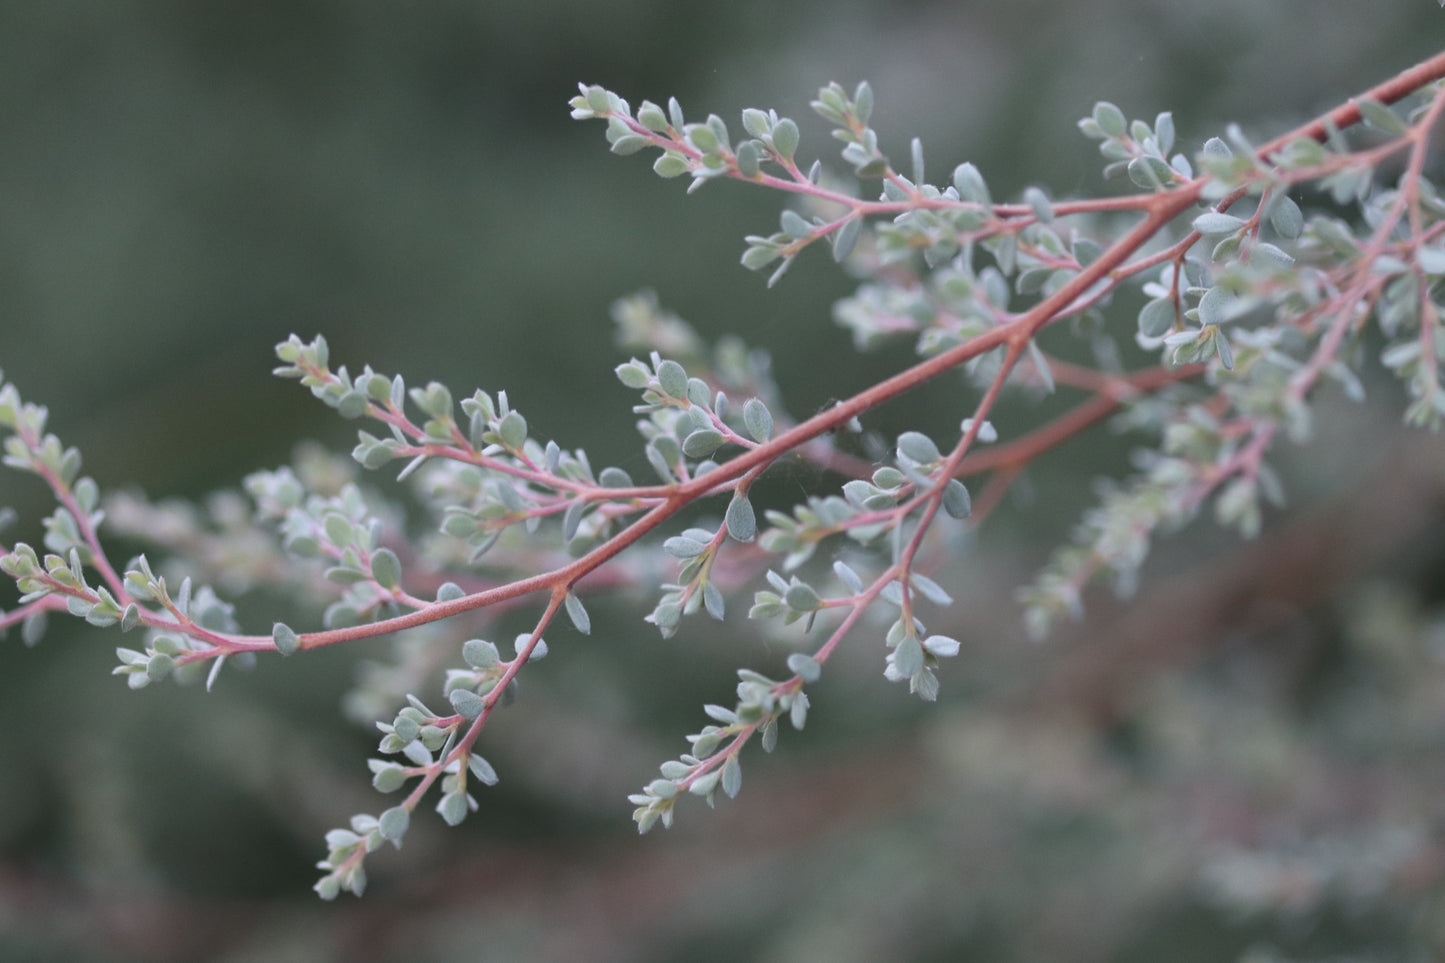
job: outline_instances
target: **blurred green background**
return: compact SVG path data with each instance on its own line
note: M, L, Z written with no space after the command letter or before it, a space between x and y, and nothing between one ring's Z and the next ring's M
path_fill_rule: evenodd
M730 700L733 667L781 661L743 622L660 641L627 604L598 605L606 630L562 640L484 742L503 779L460 831L421 818L402 853L372 857L368 897L323 905L309 892L324 830L384 804L367 785L372 738L336 710L355 677L355 652L329 652L224 678L213 694L163 685L134 695L110 675L115 635L57 623L37 649L0 643L0 960L1227 960L1430 959L1441 933L1445 819L1440 451L1429 438L1398 435L1385 387L1383 409L1328 407L1319 443L1286 457L1299 511L1247 548L1205 530L1167 550L1131 606L1100 599L1090 621L1037 648L1024 645L1010 594L1088 502L1087 478L1119 464L1120 444L1075 445L1029 479L1036 496L992 518L983 553L958 563L952 629L969 647L943 674L944 704L923 710L881 678L882 650L861 633L819 688L807 732L784 732L776 757L749 754L743 795L717 813L683 805L677 829L636 838L624 799L702 723L700 704ZM195 497L286 461L304 438L348 450L353 431L293 384L269 377L272 345L292 332L327 335L334 362L509 393L540 435L632 469L643 465L626 390L616 383L611 300L648 287L711 340L729 331L770 350L790 409L805 414L905 361L905 350L858 357L828 312L850 281L821 254L804 258L774 291L737 264L744 234L772 231L781 199L725 184L689 196L642 161L609 156L598 124L569 121L566 105L579 80L661 102L675 94L693 118L773 105L803 126L805 157L833 149L805 105L821 83L872 81L884 150L901 157L920 133L935 180L965 158L979 164L999 198L1040 182L1060 196L1098 190L1100 159L1073 125L1100 98L1142 117L1170 108L1186 146L1234 121L1273 134L1435 52L1443 14L1430 0L927 2L745 0L718 8L654 2L95 2L0 3L0 365L106 488ZM956 388L936 387L878 416L883 429L957 422ZM3 538L36 542L48 504L35 479L4 473L0 495L22 518ZM270 623L242 599L242 624Z

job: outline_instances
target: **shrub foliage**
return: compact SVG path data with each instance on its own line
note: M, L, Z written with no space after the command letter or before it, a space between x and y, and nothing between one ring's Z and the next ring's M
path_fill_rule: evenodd
M930 181L918 139L895 162L878 142L869 85L822 87L811 107L841 144L841 169L799 157L800 125L770 110L744 109L739 127L714 116L689 122L678 102L631 104L610 90L582 85L571 116L603 122L613 154L652 153L656 174L715 190L741 183L780 192L787 201L775 229L747 237L741 263L777 284L798 257L832 256L860 281L833 312L860 352L896 338L913 342L919 360L807 419L788 415L763 353L730 339L712 347L645 293L614 306L621 344L638 353L615 368L631 395L650 477L637 479L594 454L537 435L503 390L458 395L446 386L333 364L322 336L277 344L278 373L361 426L352 456L361 469L397 471L431 519L430 532L408 531L396 506L318 457L245 478L248 515L182 513L129 496L107 498L12 381L0 387L6 466L36 476L56 497L41 546L0 545L0 567L19 590L0 622L34 645L50 615L64 613L127 635L114 672L136 690L169 679L214 683L222 668L382 635L397 635L394 665L368 673L350 705L370 710L381 733L372 784L398 802L327 833L319 895L364 891L366 854L401 839L424 802L453 826L478 809L477 788L498 781L478 739L529 663L548 654L545 638L590 633L589 596L623 587L652 598L645 620L669 638L699 618L748 618L790 627L791 648L763 671L739 669L735 705L709 705L686 750L631 797L640 830L669 824L684 797L736 796L749 741L771 751L783 727L804 727L809 695L842 645L879 646L883 675L925 701L937 698L944 662L961 655L961 641L926 627L950 603L949 564L1027 466L1065 441L1108 420L1139 440L1136 454L1018 599L1032 634L1081 609L1086 587L1102 581L1129 592L1155 536L1205 513L1249 538L1286 494L1268 459L1277 441L1310 438L1315 400L1328 389L1361 396L1361 370L1379 363L1406 387L1406 422L1437 431L1445 417L1440 282L1445 275L1445 202L1425 175L1445 104L1442 54L1261 145L1232 126L1194 148L1178 143L1172 114L1133 120L1107 102L1078 123L1123 191L1067 200L1030 186L1015 200L995 200L983 173L967 162ZM905 430L880 454L862 443L861 427L875 407L935 377L960 378L958 429L943 439ZM288 589L323 610L319 625L248 633L226 596L263 583ZM789 508L758 510L752 486L786 456L816 463L821 486ZM1040 396L1066 396L1064 411L1005 436L993 424L1000 405L1021 409L1007 423L1026 426ZM151 542L163 566L144 555L116 565L101 538L106 531ZM534 627L507 644L489 640L503 611L534 611ZM413 692L418 667L436 666L438 649L450 653L435 685Z

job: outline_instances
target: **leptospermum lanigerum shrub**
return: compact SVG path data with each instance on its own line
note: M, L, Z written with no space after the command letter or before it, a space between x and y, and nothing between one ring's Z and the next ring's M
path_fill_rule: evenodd
M1262 506L1286 497L1268 459L1275 443L1309 438L1315 397L1333 389L1358 398L1362 367L1382 364L1407 387L1406 422L1437 431L1445 417L1440 290L1445 271L1445 202L1423 172L1445 108L1444 53L1263 144L1231 127L1199 144L1178 144L1171 114L1132 120L1106 102L1078 123L1125 191L1068 201L1031 186L1016 200L994 199L983 172L966 162L931 180L917 139L897 162L870 127L875 95L868 85L823 87L811 107L842 144L841 166L798 157L799 125L771 110L745 109L737 126L715 116L690 123L677 101L636 106L602 87L582 85L571 116L604 123L613 154L648 154L661 178L689 180L688 190L773 189L786 201L776 229L747 237L741 263L777 284L797 257L832 257L862 281L833 311L859 351L896 338L913 342L920 360L803 421L786 415L763 353L729 339L713 349L646 295L613 308L626 345L647 345L615 368L633 402L650 477L639 478L559 439L538 438L503 389L466 393L333 363L322 336L277 344L277 371L361 426L352 456L365 470L399 472L431 517L430 532L404 531L401 513L350 481L328 488L303 464L247 476L248 510L158 527L156 508L134 497L108 499L13 382L0 387L6 466L38 477L59 503L45 522L44 547L0 544L0 567L19 591L0 623L34 645L51 614L66 613L124 636L114 672L135 689L169 680L214 682L226 665L274 661L372 636L397 635L394 666L367 673L353 701L380 716L378 756L368 761L375 789L399 800L327 834L319 895L364 891L366 854L401 840L423 804L454 825L479 808L479 788L498 781L479 737L546 641L591 630L587 594L626 585L653 596L646 620L666 639L700 618L774 620L790 626L795 648L769 665L739 669L735 705L707 705L686 749L630 797L640 830L669 825L685 797L736 796L748 743L772 750L783 727L802 728L830 660L843 644L876 648L883 677L919 699L934 700L961 643L924 625L952 600L934 576L1034 459L1105 420L1134 434L1139 451L1018 599L1028 630L1041 636L1060 615L1077 615L1086 586L1103 580L1127 592L1156 534L1206 512L1247 538L1260 529ZM956 430L941 438L905 430L881 464L856 441L871 409L930 379L963 373ZM233 606L203 581L297 586L321 612L319 624L247 634ZM819 487L787 510L756 510L749 491L786 455L816 463ZM1028 406L1054 392L1073 399L1066 412L1006 437L991 422L999 405ZM168 553L165 578L144 554L118 566L103 544L107 528ZM484 638L500 612L533 610L534 627L506 644ZM1118 344L1134 341L1153 363L1127 370ZM1092 365L1051 356L1072 339L1083 341ZM665 584L637 585L640 572L671 571ZM417 667L439 664L450 664L416 689ZM420 645L405 630L440 624ZM640 553L655 553L658 565L629 564ZM176 558L180 543L204 550Z

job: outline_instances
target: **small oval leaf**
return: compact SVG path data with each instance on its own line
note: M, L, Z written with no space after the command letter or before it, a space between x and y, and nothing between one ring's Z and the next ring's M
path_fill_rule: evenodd
M755 512L746 493L738 490L730 503L726 515L726 522L730 536L740 542L750 542L754 540L757 528Z

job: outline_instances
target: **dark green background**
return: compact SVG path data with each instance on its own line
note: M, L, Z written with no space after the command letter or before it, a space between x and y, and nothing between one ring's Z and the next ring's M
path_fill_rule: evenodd
M1436 51L1443 14L1428 0L1004 3L762 2L246 2L61 2L0 4L0 365L106 487L194 497L283 461L303 438L349 448L352 430L293 384L270 378L272 344L291 333L327 335L334 362L509 393L540 435L589 450L595 464L642 465L607 313L611 300L648 286L710 339L730 331L771 350L790 408L803 414L859 388L905 354L855 357L828 310L850 283L821 253L808 255L773 292L737 264L744 234L771 231L781 199L723 183L689 196L636 159L609 156L598 124L567 119L577 81L604 84L636 102L676 95L693 118L773 105L802 124L805 156L833 148L805 105L821 83L872 80L884 150L905 158L909 136L921 134L935 181L963 159L978 163L1000 198L1040 182L1059 196L1096 191L1100 159L1073 126L1101 98L1144 118L1170 108L1187 147L1236 120L1261 136L1281 130ZM663 643L624 606L599 606L610 633L564 644L487 742L504 780L464 830L444 833L422 818L402 854L376 857L368 899L323 906L308 891L322 832L355 811L381 809L363 767L372 737L341 722L335 707L352 677L352 654L333 651L227 678L215 694L164 686L133 695L109 675L116 635L57 624L39 649L0 644L0 958L22 960L626 959L1041 959L1066 946L1074 959L1230 959L1256 939L1316 952L1409 946L1399 922L1327 918L1303 938L1270 917L1239 921L1168 885L1155 894L1129 829L1048 811L1007 821L1009 803L927 775L928 746L967 708L922 712L878 675L883 656L864 639L822 687L807 734L784 733L780 759L750 754L743 797L719 815L684 805L678 830L635 839L624 798L700 724L699 703L728 700L732 667L778 658L742 626ZM1041 547L1011 536L1062 537L1097 466L1086 447L1039 470L1033 508L997 519L1000 565L973 561L991 611L966 625L990 637L994 660L947 667L945 695L988 690L1020 638L1006 578L1039 564ZM3 537L35 542L47 502L34 479L4 473L0 495L23 519ZM1360 459L1317 448L1297 475L1306 505ZM882 427L956 422L945 390L880 415ZM1070 912L1072 896L1111 888L1123 910ZM242 603L243 623L270 623Z

